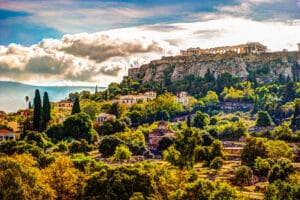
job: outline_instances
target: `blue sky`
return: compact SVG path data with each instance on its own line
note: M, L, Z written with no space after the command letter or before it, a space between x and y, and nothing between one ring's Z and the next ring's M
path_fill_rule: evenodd
M130 67L137 67L161 56L174 56L179 54L180 50L192 47L206 48L220 46L233 45L251 42L259 42L267 46L270 51L280 51L284 49L295 51L300 40L300 0L192 0L188 1L170 0L161 1L149 0L129 0L125 1L117 0L63 0L57 1L51 0L0 0L0 80L15 81L37 85L96 85L105 86L114 81L120 81Z
M222 14L237 16L241 16L257 20L271 20L275 21L300 19L300 12L299 1L295 0L235 0L231 1L223 0L208 0L210 1L192 0L188 1L170 0L161 1L149 0L144 1L138 0L130 0L126 1L118 0L107 1L89 0L66 0L56 1L40 0L0 0L0 45L7 45L14 42L24 45L31 45L40 41L44 38L59 38L66 34L71 34L85 32L91 33L111 29L153 24L161 24L189 22L195 22L205 20L205 16L213 15L217 18Z

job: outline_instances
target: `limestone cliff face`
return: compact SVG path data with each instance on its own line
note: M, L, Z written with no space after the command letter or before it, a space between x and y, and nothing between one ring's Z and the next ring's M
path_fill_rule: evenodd
M185 57L181 56L171 57L165 57L160 60L151 61L149 64L141 66L138 70L136 68L133 74L129 72L129 76L135 79L140 78L143 82L156 81L161 81L168 77L173 81L181 79L189 75L194 75L197 77L203 77L208 69L216 76L223 73L227 72L235 76L243 78L247 78L250 72L256 72L257 77L269 80L277 78L281 73L285 76L293 77L293 73L299 73L299 69L295 70L297 67L297 56L298 52L272 52L274 53L252 54L247 54L241 55L233 53L220 55L206 55ZM298 77L300 74L297 74Z

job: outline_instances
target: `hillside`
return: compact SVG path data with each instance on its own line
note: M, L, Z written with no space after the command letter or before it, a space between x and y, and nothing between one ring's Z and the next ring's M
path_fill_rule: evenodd
M235 76L245 79L249 76L249 73L255 73L255 77L262 81L268 81L276 79L281 74L287 77L294 78L298 78L300 74L299 65L299 54L295 50L294 52L277 52L254 54L238 54L233 52L224 54L211 54L192 56L163 57L161 60L155 60L150 62L149 64L143 65L139 68L135 68L129 69L128 76L136 80L141 79L143 83L153 81L162 81L168 79L172 81L179 80L189 75L193 75L196 77L203 77L208 70L214 74L215 78L220 74L227 72Z

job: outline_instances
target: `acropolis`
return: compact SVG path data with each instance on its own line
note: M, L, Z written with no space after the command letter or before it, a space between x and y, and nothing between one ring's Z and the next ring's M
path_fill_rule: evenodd
M186 50L181 50L180 52L181 56L191 56L195 55L212 54L224 54L228 52L235 52L238 54L258 53L262 53L266 52L267 48L267 47L257 42L250 42L252 43L243 44L232 46L215 47L215 48L202 49L198 47L196 48L190 48Z

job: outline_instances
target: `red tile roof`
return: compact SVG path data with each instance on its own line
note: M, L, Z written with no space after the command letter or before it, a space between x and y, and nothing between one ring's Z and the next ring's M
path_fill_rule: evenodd
M14 132L4 129L0 129L0 135L5 135L13 133Z

